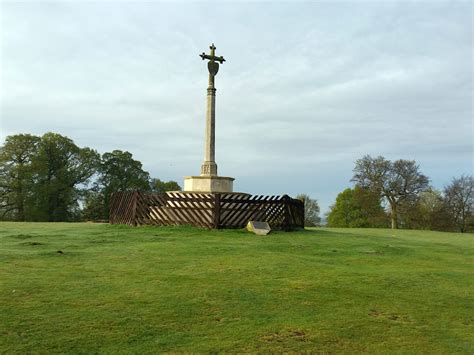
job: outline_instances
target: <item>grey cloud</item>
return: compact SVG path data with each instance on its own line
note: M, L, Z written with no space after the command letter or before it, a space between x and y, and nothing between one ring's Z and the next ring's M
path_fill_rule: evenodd
M441 187L455 175L472 172L473 77L472 68L472 2L418 2L396 1L376 2L260 3L167 3L102 1L98 2L2 3L0 100L0 138L20 132L43 133L50 130L68 135L81 145L94 147L101 152L122 149L131 151L154 176L181 181L183 176L198 173L203 149L205 95L207 83L206 65L198 56L212 42L216 42L218 52L227 58L217 77L217 161L221 175L235 176L237 189L254 193L307 193L319 199L325 211L339 192L349 185L354 161L365 154L383 155L391 159L416 159L435 186Z

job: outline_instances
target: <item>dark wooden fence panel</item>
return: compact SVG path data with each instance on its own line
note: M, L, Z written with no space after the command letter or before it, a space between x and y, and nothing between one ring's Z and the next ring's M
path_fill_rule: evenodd
M289 230L304 227L304 203L299 200L293 199L286 195L280 196L271 196L239 194L226 194L212 193L208 194L196 193L165 193L161 194L135 191L113 192L110 202L110 224L147 225L191 225L204 228L243 228L251 220L268 222L272 228Z
M124 192L115 193L111 195L109 206L109 220L111 224L120 224L137 225L136 220L137 191L122 191Z

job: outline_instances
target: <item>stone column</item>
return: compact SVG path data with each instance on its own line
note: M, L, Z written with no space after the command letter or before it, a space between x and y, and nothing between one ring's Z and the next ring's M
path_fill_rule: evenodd
M226 60L221 56L215 56L215 47L213 43L210 47L211 51L210 55L203 53L199 55L203 60L210 60L207 64L209 73L209 84L207 90L207 99L206 118L204 160L201 166L201 172L200 176L187 176L184 180L184 191L203 193L233 193L233 184L234 178L230 177L217 176L217 165L215 161L215 103L216 97L215 80L215 76L218 72L219 68L219 63L222 64Z
M217 165L215 162L215 96L216 90L214 86L214 75L209 74L209 85L207 91L207 102L206 119L205 142L205 152L204 161L201 167L201 176L217 176Z

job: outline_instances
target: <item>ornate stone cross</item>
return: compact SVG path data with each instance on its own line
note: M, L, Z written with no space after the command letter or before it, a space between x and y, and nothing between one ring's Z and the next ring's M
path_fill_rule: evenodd
M217 60L218 61L222 64L226 61L225 60L222 55L219 57L215 56L215 51L216 47L215 46L213 42L209 48L211 49L211 53L210 55L206 55L204 51L200 56L203 60L206 59L208 59L213 62Z
M214 54L216 48L213 43L210 47L210 55L208 55L203 52L200 56L203 60L208 59L209 83L207 90L207 99L206 122L205 149L205 154L204 161L201 167L201 176L217 176L217 165L215 161L215 96L216 90L214 86L214 79L219 69L219 61L222 65L225 60L222 56L218 57Z
M207 92L206 121L205 138L205 151L204 160L201 166L201 172L199 176L188 176L184 178L184 192L211 193L233 193L233 185L234 177L217 176L217 165L215 161L215 96L216 90L214 84L216 75L219 69L219 63L222 64L226 60L221 56L216 56L215 53L216 48L213 43L210 47L210 54L203 53L199 56L204 60L208 59L209 81Z

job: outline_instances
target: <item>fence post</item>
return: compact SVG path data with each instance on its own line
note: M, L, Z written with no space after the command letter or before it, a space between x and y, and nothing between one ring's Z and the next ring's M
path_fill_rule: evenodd
M213 224L215 229L219 229L220 227L220 221L221 199L221 195L220 193L216 193L215 195L214 193L214 200L213 219Z
M288 195L284 195L283 197L284 207L285 208L283 229L288 232L291 228L291 224L290 205L290 198Z
M109 198L109 206L108 215L109 213L108 219L110 224L115 224L114 211L115 197L117 196L113 193L110 193Z
M134 190L133 195L132 202L133 200L132 209L132 224L135 228L137 225L137 215L136 213L137 207L138 191Z

